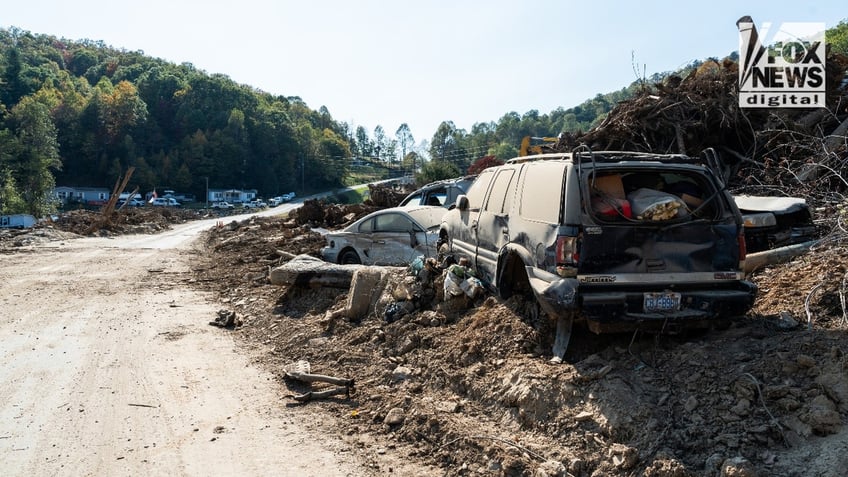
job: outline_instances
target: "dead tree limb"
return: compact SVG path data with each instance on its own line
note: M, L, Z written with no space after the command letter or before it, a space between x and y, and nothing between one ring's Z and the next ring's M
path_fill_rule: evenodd
M291 396L293 399L299 402L307 402L318 399L326 399L326 398L338 395L344 395L349 399L351 387L339 387L323 391L311 391L303 394Z
M338 386L353 387L354 385L354 379L340 378L324 375L294 372L286 372L285 377L299 381L312 383L315 382L324 382Z

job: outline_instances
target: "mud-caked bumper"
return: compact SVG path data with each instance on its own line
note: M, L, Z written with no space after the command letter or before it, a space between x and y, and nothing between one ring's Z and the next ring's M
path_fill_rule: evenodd
M587 321L591 330L598 332L615 332L637 329L669 329L677 327L699 327L746 314L754 304L757 292L757 286L745 279L708 286L702 285L674 286L674 292L680 295L679 308L666 311L645 311L645 294L667 291L667 287L631 285L623 286L582 285L577 279L560 277L533 267L527 267L529 281L542 308L548 315L555 317L571 314Z

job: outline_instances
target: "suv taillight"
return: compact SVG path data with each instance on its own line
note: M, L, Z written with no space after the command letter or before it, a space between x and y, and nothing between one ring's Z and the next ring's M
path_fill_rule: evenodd
M557 237L556 250L557 274L563 277L573 277L577 275L577 266L579 262L578 241L578 237L570 235L561 235Z
M747 249L745 239L744 228L740 228L740 231L737 237L739 253L740 268L744 269L744 262L746 258L747 253Z

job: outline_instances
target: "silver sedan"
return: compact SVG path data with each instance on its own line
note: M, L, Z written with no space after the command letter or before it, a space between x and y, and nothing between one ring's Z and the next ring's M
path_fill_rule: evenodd
M340 231L327 233L327 246L321 250L325 261L342 264L391 265L403 266L408 264L420 255L436 257L439 226L446 209L433 206L412 206L385 209L374 212L362 218Z

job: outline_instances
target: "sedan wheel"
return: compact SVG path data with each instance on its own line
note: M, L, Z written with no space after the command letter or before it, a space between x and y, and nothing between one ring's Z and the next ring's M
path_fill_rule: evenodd
M342 252L339 258L339 264L361 264L361 261L358 255L354 250L349 249Z

